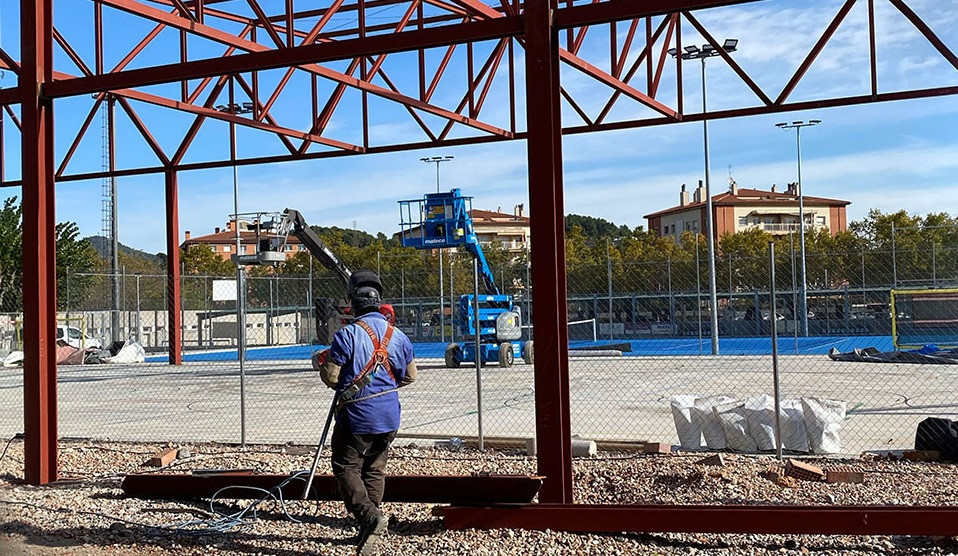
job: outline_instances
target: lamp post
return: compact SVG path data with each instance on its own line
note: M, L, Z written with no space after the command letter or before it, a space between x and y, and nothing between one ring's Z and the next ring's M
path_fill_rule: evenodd
M442 250L440 247L439 252L439 284L440 288L439 293L439 323L441 342L445 343L444 326L444 290L443 261ZM420 161L426 163L434 163L436 167L436 192L440 194L440 163L447 162L453 160L454 156L448 155L443 156L421 157Z
M237 284L236 306L237 310L237 353L240 373L241 447L246 448L245 390L245 316L245 298L244 271L239 260L241 252L241 237L239 227L238 187L238 176L235 122L230 121L230 144L231 158L233 162L233 190L234 212L233 216L237 262L236 268ZM245 101L242 105L232 102L232 85L230 91L231 102L227 105L219 105L215 107L217 111L234 115L247 114L253 112L253 104Z
M795 129L796 133L797 163L797 194L799 210L799 217L800 279L800 293L799 297L802 335L808 337L808 329L807 288L806 267L805 226L801 170L801 128L818 125L822 121L817 119L806 121L794 121L790 123L781 122L774 125L784 130Z
M705 44L700 48L694 45L684 47L685 52L680 53L674 48L668 50L669 54L674 57L679 57L683 60L701 59L702 85L702 102L705 172L706 220L706 241L708 250L709 266L710 326L711 338L711 350L713 355L719 355L718 328L718 315L716 283L713 208L712 197L710 191L710 172L707 106L706 91L706 60L711 57L719 56L722 51L729 53L736 51L738 39L725 39L720 51L711 44Z

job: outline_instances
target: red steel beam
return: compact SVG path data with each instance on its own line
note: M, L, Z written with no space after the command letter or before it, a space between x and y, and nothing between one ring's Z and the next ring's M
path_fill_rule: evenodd
M856 2L856 0L847 0L831 22L790 79L776 99L775 104L780 104L784 103L828 42Z
M726 506L534 504L517 507L451 507L443 510L445 528L452 530L471 528L484 529L501 528L585 532L653 532L771 534L870 535L892 535L953 536L958 534L958 506Z
M443 504L480 505L494 503L526 504L532 501L542 484L542 477L507 475L469 476L405 475L387 475L383 502L409 502ZM254 475L223 474L219 475L134 474L125 476L121 487L127 496L142 498L154 498L186 500L210 497L223 487L241 487L271 489L283 482L289 476L272 474ZM316 475L313 483L314 489L312 498L323 500L342 500L335 479L332 475ZM293 480L283 488L283 498L289 500L303 500L304 480ZM240 497L249 498L249 490L223 491L220 498Z
M42 86L53 79L52 0L20 0L21 69L19 79L20 100L23 123L21 134L23 239L22 264L23 268L24 344L24 461L25 479L28 484L41 485L57 479L57 376L55 343L56 313L55 182L53 100L41 94Z
M165 201L166 223L167 265L167 310L169 361L170 365L182 365L182 322L181 318L180 257L178 215L178 193L177 172L169 169L165 174Z
M21 94L18 88L5 88L0 90L0 105L6 106L9 105L19 104L21 99L20 98Z
M538 474L546 477L539 499L544 502L569 503L573 500L571 437L570 423L567 312L566 296L564 211L562 169L562 143L558 28L554 24L549 0L527 0L525 4L526 29L525 38L526 105L527 109L527 146L531 234L538 240L531 254L532 281L537 287L533 300L535 357L534 372Z
M89 94L116 89L136 87L229 74L334 61L371 55L414 50L471 41L488 40L517 35L522 32L521 17L511 17L464 23L459 25L438 27L331 42L305 45L279 50L268 49L254 42L241 40L234 35L206 26L192 24L187 27L200 36L249 51L245 54L164 65L60 81L49 84L46 93L53 98ZM149 15L139 14L178 28L183 27L184 20L159 10L149 10ZM105 3L119 8L137 3L130 0L104 0Z
M757 1L759 0L615 0L569 7L556 10L556 24L560 29L573 28L658 15L663 15L680 11L696 10L726 6Z
M791 103L775 106L759 106L716 111L706 114L710 120L844 106L958 95L958 86L952 86L883 93L876 95L864 95ZM509 138L497 136L463 137L434 141L420 141L371 147L364 154L379 154L417 150L439 146L447 147L482 144L512 140L525 140L528 133L519 131ZM598 124L563 127L562 134L569 135L623 129L631 129L673 124L674 119L663 117ZM239 166L288 162L296 160L309 160L335 158L355 155L360 153L336 150L292 155L263 156L240 159L235 162ZM179 171L202 170L231 167L235 163L230 160L209 161L181 164L175 156L171 162ZM117 170L115 177L126 177L161 173L167 171L165 165ZM90 172L60 176L57 182L67 182L100 179L111 176L108 172ZM22 180L0 181L0 188L22 186ZM703 114L690 114L682 117L685 122L701 121ZM20 122L9 107L4 107L17 127L21 128Z
M916 28L949 63L958 71L958 58L918 15L901 0L889 0Z

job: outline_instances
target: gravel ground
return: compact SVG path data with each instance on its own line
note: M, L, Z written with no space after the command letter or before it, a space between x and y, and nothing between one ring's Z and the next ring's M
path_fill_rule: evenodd
M354 554L355 529L340 503L290 503L287 511L306 523L291 523L276 504L266 504L246 531L197 537L174 533L170 527L208 512L209 504L125 499L119 487L123 474L156 471L140 465L162 447L152 444L69 441L61 443L60 464L62 483L48 488L22 485L22 441L13 440L0 458L0 554L93 555L269 554L273 555ZM865 484L830 484L801 481L783 487L768 478L768 470L776 465L772 457L727 456L724 468L698 465L701 454L643 455L600 452L598 457L575 461L575 484L578 503L849 504L958 504L958 467L949 464L904 462L869 459L812 461L826 469L840 467L866 472ZM940 538L669 534L578 534L513 530L477 531L446 531L428 504L384 504L384 511L391 516L389 532L378 553L423 556L433 554L704 554L958 554L958 541ZM534 473L535 460L515 451L472 451L406 445L400 438L391 454L389 474ZM252 446L243 451L233 445L188 445L191 457L174 461L168 472L187 472L193 468L240 467L267 473L282 473L310 467L312 451L278 446ZM328 461L322 461L320 473L329 473Z

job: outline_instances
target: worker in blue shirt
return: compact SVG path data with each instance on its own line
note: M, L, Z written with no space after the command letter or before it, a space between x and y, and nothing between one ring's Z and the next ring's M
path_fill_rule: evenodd
M380 311L383 288L378 276L373 271L361 270L352 274L347 285L347 294L356 319L336 333L327 354L314 362L324 383L337 391L339 398L331 443L332 470L347 508L359 522L358 555L373 554L380 539L386 532L388 521L379 508L383 497L388 449L399 428L401 410L398 389L413 382L418 377L412 345L406 334L394 327Z

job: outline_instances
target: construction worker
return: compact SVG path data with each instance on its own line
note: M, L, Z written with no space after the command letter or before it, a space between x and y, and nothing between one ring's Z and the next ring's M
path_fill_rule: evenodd
M353 514L359 525L357 555L373 554L380 539L386 532L388 520L379 509L383 496L388 449L399 428L401 407L397 390L413 382L417 375L412 344L405 334L393 326L381 312L383 288L378 276L373 271L361 270L352 274L347 285L347 294L356 319L336 333L327 354L314 363L326 385L336 390L339 397L331 443L332 470L347 509Z

